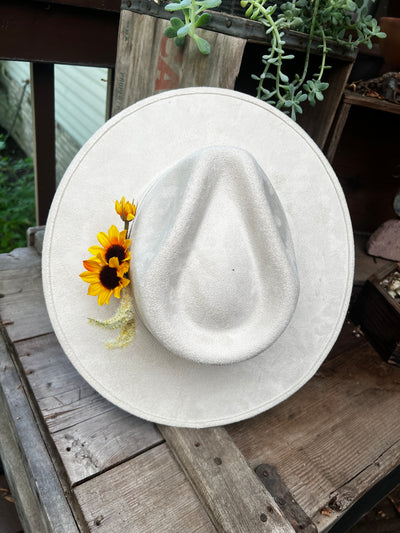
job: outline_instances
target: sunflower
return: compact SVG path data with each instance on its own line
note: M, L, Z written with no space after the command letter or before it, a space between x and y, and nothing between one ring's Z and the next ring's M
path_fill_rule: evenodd
M132 221L135 217L136 213L136 206L134 203L134 199L131 204L129 201L125 201L124 197L123 196L120 203L118 200L115 203L115 209L116 211L124 222L128 222Z
M98 296L98 304L102 305L105 303L109 304L110 297L113 295L120 299L121 290L129 284L131 281L123 276L129 270L129 262L125 261L120 263L117 257L112 257L108 262L104 260L103 256L99 253L96 258L83 261L83 264L87 271L80 274L80 276L85 282L90 283L88 290L88 295Z
M130 239L126 239L126 230L119 232L116 226L112 224L107 233L103 232L98 233L97 238L101 246L95 245L89 248L89 252L95 256L90 259L95 260L100 255L104 262L108 262L113 258L117 258L120 264L130 260L131 255L128 249L131 243Z

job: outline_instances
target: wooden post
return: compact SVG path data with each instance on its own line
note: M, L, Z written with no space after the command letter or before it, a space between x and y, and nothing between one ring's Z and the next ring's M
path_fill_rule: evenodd
M189 38L183 47L177 47L173 41L164 35L164 30L170 23L166 20L125 10L121 10L115 77L112 116L137 101L165 90L195 86L203 86L233 88L239 70L246 41L241 38L199 29L198 33L210 42L213 52L209 57L200 54L194 42Z
M31 63L32 110L33 117L34 141L35 194L36 198L36 221L39 226L45 224L52 199L54 195L56 182L55 175L56 164L55 157L55 123L54 100L54 64L48 63Z

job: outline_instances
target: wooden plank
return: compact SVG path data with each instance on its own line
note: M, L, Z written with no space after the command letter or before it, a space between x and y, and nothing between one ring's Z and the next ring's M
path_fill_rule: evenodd
M330 138L327 144L325 151L328 161L332 164L345 125L346 123L351 106L351 104L342 101L336 114L332 128L330 134Z
M35 533L74 533L79 531L76 522L40 433L29 404L27 396L9 352L9 348L3 338L4 330L0 336L0 414L0 420L2 431L0 431L0 451L15 499L21 520L25 531Z
M80 376L66 357L53 334L17 343L16 348L20 361L28 380L38 411L42 417L58 451L71 484L79 483L87 478L112 467L158 444L163 440L153 424L133 416L121 410L103 398L87 384L85 380Z
M334 523L349 508L378 480L384 478L399 461L397 447L400 440L400 427L393 423L400 399L400 370L384 363L370 346L360 337L359 347L345 352L324 364L312 380L292 397L269 411L249 420L228 426L227 430L253 469L263 462L277 467L280 476L299 504L318 526L321 531ZM330 507L333 496L349 485L353 489L349 491L346 505ZM320 513L325 507L329 510L329 516Z
M364 509L364 513L372 507L387 494L398 485L400 469L399 471L400 442L396 442L380 455L353 479L350 480L331 494L331 498L329 504L329 509L333 509L334 525L342 518L346 518L346 514L350 515L352 505L357 502L361 495L368 495L368 491L374 492L374 485L382 481L384 477L390 478L391 474L395 472L394 479L385 480L385 487L381 487L371 503L369 508ZM319 512L312 518L320 531L326 531L332 527L332 518ZM348 529L339 527L337 533ZM353 523L355 523L361 515L357 517L353 517Z
M32 119L34 134L34 155L36 220L37 224L45 224L52 199L55 193L56 183L55 171L56 167L55 158L55 115L54 92L54 65L43 63L31 63L31 72L30 76L31 82L32 106Z
M207 57L200 53L192 39L188 39L183 47L177 47L172 39L167 39L163 33L169 22L165 20L124 10L121 14L114 90L113 115L137 101L165 90L194 86L205 86L233 88L240 66L246 40L200 29L198 34L210 42L213 52Z
M283 515L272 496L264 487L249 467L242 455L227 433L224 428L190 429L159 426L160 430L174 454L190 480L208 512L217 531L227 533L270 532L279 533L295 531Z
M165 533L215 533L215 530L189 483L164 443L137 457L118 466L78 486L74 490L87 522L90 531L104 530L110 532L150 533L160 532Z
M6 327L10 338L14 341L20 340L39 335L46 334L52 332L52 328L45 304L43 294L41 278L36 278L32 284L32 278L27 277L18 279L24 284L24 288L15 293L7 295L0 299L0 314L2 322ZM36 275L36 268L32 275ZM1 280L4 273L0 273Z
M28 61L40 61L113 68L115 63L119 17L119 13L94 9L87 9L79 7L21 0L17 2L13 0L1 0L0 5L0 18L1 22L0 43L0 57L4 59Z
M1 299L5 297L22 291L36 283L41 277L41 258L33 247L14 249L12 252L0 254L0 306L1 304Z
M329 83L329 87L324 93L324 102L313 107L308 104L304 105L304 113L298 116L297 121L299 125L303 127L321 149L323 149L327 140L331 127L350 73L353 67L353 63L347 63L337 60L331 60L328 56L328 64L332 66L332 69L328 70L323 79Z
M396 114L400 114L400 105L376 98L366 96L353 92L347 89L344 94L344 102L349 104L374 109L381 111L388 112Z

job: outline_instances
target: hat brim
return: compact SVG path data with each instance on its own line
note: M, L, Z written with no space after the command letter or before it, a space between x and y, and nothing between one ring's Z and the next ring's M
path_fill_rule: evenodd
M231 90L208 88L189 88L164 93L141 101L121 112L99 129L76 156L58 187L48 218L43 251L43 280L46 303L54 330L64 351L81 375L103 396L126 411L153 422L184 427L206 427L227 424L253 416L274 406L290 396L311 378L329 352L339 333L346 314L352 287L354 260L352 229L345 199L335 174L322 153L305 132L285 115L260 100ZM246 150L253 155L270 180L284 208L292 234L300 283L300 296L291 322L280 338L266 351L254 358L237 364L219 366L198 364L173 355L155 340L140 320L136 319L136 337L132 344L122 349L110 350L104 346L110 334L88 323L88 317L103 319L115 313L119 300L99 308L96 298L87 296L87 286L79 277L90 246L96 243L96 235L117 221L113 202L123 196L140 199L154 180L167 168L198 149L215 145L235 146Z

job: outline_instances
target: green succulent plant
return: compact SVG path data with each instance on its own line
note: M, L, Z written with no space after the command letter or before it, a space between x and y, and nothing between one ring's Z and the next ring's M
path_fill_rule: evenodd
M302 103L308 100L312 106L324 99L323 93L330 85L322 79L325 71L329 67L326 62L330 51L329 40L352 49L363 43L372 48L371 37L382 38L386 36L380 29L376 20L363 9L357 14L358 4L352 0L290 0L279 7L275 4L270 4L265 0L242 0L241 5L245 10L246 17L264 24L266 28L266 34L270 36L271 45L262 57L264 68L261 74L252 76L258 83L256 96L288 114L295 120L297 113L302 113ZM286 61L294 58L294 54L285 54L285 30L293 30L308 34L308 39L302 72L296 74L291 80L285 72ZM309 73L311 45L313 38L320 38L321 63L316 73Z
M165 6L165 10L172 12L182 11L183 19L174 16L170 20L170 26L167 27L164 33L169 38L173 38L177 46L182 46L187 36L193 38L200 52L205 55L209 54L211 50L210 44L196 33L196 29L209 23L211 19L211 15L203 11L220 6L222 0L174 0L173 2Z
M240 4L245 11L245 17L263 24L271 45L261 59L264 67L260 74L251 76L257 81L257 97L275 106L296 120L296 115L303 113L302 105L306 100L313 106L324 99L324 92L330 85L322 79L326 69L331 68L327 63L327 58L330 51L330 40L352 49L363 43L372 48L371 37L385 38L385 34L381 32L377 22L367 11L364 0L291 0L279 5L267 0L241 0ZM196 29L209 23L212 15L204 11L221 5L221 0L175 0L164 8L171 12L182 12L182 18L172 16L170 24L165 31L166 37L174 38L176 45L182 45L187 35L195 40L200 51L204 54L210 54L210 44L196 34ZM307 34L308 38L302 71L296 74L290 79L286 69L288 62L296 56L285 51L285 33L289 29ZM321 42L318 46L321 53L321 62L316 72L310 72L310 58L312 41L316 38Z

